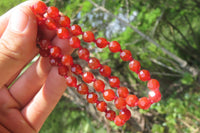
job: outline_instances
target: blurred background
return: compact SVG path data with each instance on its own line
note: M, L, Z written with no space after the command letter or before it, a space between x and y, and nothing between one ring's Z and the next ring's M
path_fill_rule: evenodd
M57 6L63 13L71 18L72 24L80 24L84 31L90 30L95 33L95 37L105 37L110 41L114 40L119 42L123 49L127 49L131 51L134 58L140 61L143 69L148 69L152 77L158 79L161 85L160 90L162 94L162 99L159 103L153 104L149 110L141 110L136 107L131 109L132 115L131 119L122 127L118 127L112 122L106 120L103 113L96 111L95 105L88 104L84 97L77 94L74 88L67 88L62 98L41 129L40 133L131 133L200 133L200 71L200 4L200 0L161 0L157 1L153 0L46 0L47 6ZM146 82L139 81L136 74L131 72L128 67L128 63L124 62L119 58L119 54L114 54L110 53L108 47L102 50L97 48L93 43L89 44L83 43L83 46L89 48L91 52L91 56L99 58L102 64L108 64L112 69L112 75L119 76L121 81L121 85L129 88L130 92L136 94L138 97L147 96L148 90L146 86ZM16 5L25 0L0 0L0 15ZM80 63L88 70L86 62L79 60L75 51L73 55L76 61ZM97 76L99 76L98 71L92 71ZM113 108L113 104L111 102L108 107ZM90 87L91 91L94 88Z

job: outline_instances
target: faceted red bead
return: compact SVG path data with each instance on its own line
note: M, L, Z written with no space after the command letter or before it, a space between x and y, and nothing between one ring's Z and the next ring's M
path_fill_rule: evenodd
M116 88L114 87L119 87L120 86L120 82L119 78L115 76L111 76L110 78L109 76L109 83L111 87Z
M94 75L90 72L84 72L82 76L82 80L86 83L90 83L94 81L95 80Z
M107 110L105 115L106 119L111 120L109 121L114 121L115 117L116 117L116 113L112 110L108 110L108 112Z
M51 45L51 41L50 41L46 39L43 39L39 41L39 45L41 49L43 49L47 50L49 48L47 47Z
M153 79L152 79L148 81L147 86L150 90L159 90L160 85L158 81L159 80Z
M156 91L149 91L149 95L148 95L150 100L154 103L159 102L160 101L162 96L161 95L160 91L158 90L154 90Z
M100 74L105 77L109 77L111 74L111 68L109 66L105 65L101 66L101 68L99 70Z
M110 41L109 47L110 51L114 53L119 52L121 51L121 47L119 43L116 41L112 41L111 43Z
M61 39L68 39L70 36L69 30L64 27L61 27L57 29L57 36Z
M50 57L49 62L52 66L58 66L60 62L60 60L61 59L57 58Z
M41 49L40 48L39 53L42 57L48 57L50 55L49 50L50 49L45 50Z
M97 47L101 48L105 48L109 43L105 38L98 38L96 41L96 43Z
M120 97L116 99L114 103L115 103L116 108L120 110L126 108L126 102L124 98Z
M112 89L108 89L104 91L103 94L104 99L108 101L111 101L115 99L115 93Z
M147 81L151 79L150 74L148 70L141 70L138 74L139 79L142 81Z
M105 83L101 80L95 80L93 84L94 89L98 92L103 92L105 87Z
M75 24L71 26L70 29L72 33L74 36L78 36L78 35L82 34L82 30L80 26L76 24Z
M131 112L126 108L124 109L123 109L119 112L119 116L121 120L128 121L131 117Z
M81 42L79 38L75 36L74 36L70 38L69 41L69 45L73 48L79 48L81 46Z
M47 19L46 19L45 23L46 27L50 30L56 30L57 28L57 24L53 19L49 18Z
M97 69L101 66L100 62L97 58L93 57L91 58L90 58L88 62L88 66L92 69Z
M60 26L65 27L70 27L70 22L71 24L70 18L67 16L62 16L59 18L59 22Z
M47 6L44 2L40 1L36 2L33 6L33 10L35 14L38 14L43 15L46 11L48 7Z
M126 98L128 96L129 92L127 88L125 87L119 87L117 90L118 96L121 97Z
M128 50L124 50L120 52L120 56L123 61L128 61L132 59L132 55L130 51Z
M47 11L48 17L53 18L59 17L59 12L58 8L57 8L53 6L49 7L48 6Z
M44 25L45 25L45 20L47 19L42 16L43 15L36 14L35 17L36 15L37 23L39 26Z
M130 70L134 72L138 73L141 67L140 62L136 60L132 60L131 62L130 60L129 66Z
M144 110L149 109L151 105L151 102L147 97L143 97L139 99L138 104L139 108L144 109Z
M86 48L82 48L78 50L78 54L79 58L87 61L88 59L89 61L89 54L90 54L88 50Z
M74 74L79 75L83 73L82 71L82 67L78 64L74 64L71 66L71 70Z
M88 94L87 95L87 101L90 103L96 103L98 99L98 95L96 93L92 92Z
M88 86L86 84L82 83L78 85L77 88L77 92L82 95L88 94L89 92Z
M100 112L105 112L107 110L107 106L106 102L102 101L100 102L96 105L97 110L102 111Z
M66 76L69 72L69 68L65 66L61 65L62 66L58 66L58 71L59 75L64 76Z
M59 57L61 54L61 49L59 47L55 46L54 45L51 49L50 47L50 55L53 57Z
M138 99L136 95L128 95L126 98L126 104L131 107L132 107L136 106L139 99Z
M123 126L125 123L125 121L119 118L121 117L117 116L116 116L114 120L114 123L118 126Z
M69 66L73 65L73 57L72 59L71 55L66 55L62 56L61 60L62 64L66 66Z
M77 85L77 79L73 76L67 76L66 79L66 84L70 87L76 87Z
M95 40L95 36L94 36L93 32L89 31L85 31L87 32L84 32L82 37L85 42L93 42Z

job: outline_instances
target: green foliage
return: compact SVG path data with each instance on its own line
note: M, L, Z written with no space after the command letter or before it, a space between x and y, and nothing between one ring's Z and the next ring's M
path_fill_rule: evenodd
M113 14L124 20L144 33L158 43L163 49L150 42L133 30L133 28L124 24L104 11L104 12L95 7L87 0L50 0L49 5L57 6L61 11L72 19L72 24L76 23L82 26L83 31L90 30L94 31L96 37L106 37L110 41L118 41L121 45L123 49L127 49L131 51L134 59L140 60L143 69L150 69L151 77L159 80L161 85L162 101L153 105L151 109L147 110L138 110L142 115L151 114L152 118L146 117L151 123L144 127L151 127L151 129L147 128L142 132L147 131L155 133L171 133L182 132L186 133L193 132L193 129L200 127L200 116L199 109L200 105L199 80L199 75L195 76L187 70L189 65L198 70L200 67L199 51L200 47L200 16L199 18L200 10L199 6L200 4L197 0L161 0L157 1L153 0L108 0L104 4L102 0L92 0L96 3L103 6ZM80 133L105 132L104 123L99 123L95 121L83 110L72 102L67 99L62 98L55 109L45 123L40 132L49 133L58 132L63 133L67 132ZM94 43L90 44L85 43L83 47L89 47L94 51L93 55L112 68L112 75L120 76L121 85L129 87L131 93L136 93L139 97L147 95L148 91L146 86L146 82L139 81L137 74L131 72L128 68L128 63L123 63L119 56L119 53L115 54L109 52L109 48L101 49L97 49ZM0 14L1 14L24 0L0 0ZM113 122L109 123L114 132L124 131L129 132L130 125L122 128L115 126ZM184 67L185 64L179 64L174 57L178 57L188 63L187 67ZM164 50L171 52L174 56L167 55ZM128 20L135 14L134 20ZM160 63L152 62L153 59Z
M0 15L1 15L7 11L11 8L15 6L24 1L26 0L1 0L0 3Z

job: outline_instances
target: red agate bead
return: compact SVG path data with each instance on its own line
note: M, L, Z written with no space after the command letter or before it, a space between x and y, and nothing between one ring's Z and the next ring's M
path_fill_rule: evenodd
M50 30L56 30L57 28L57 23L55 22L56 21L51 18L47 18L45 22L46 27Z
M111 43L110 41L109 47L110 51L114 53L119 52L121 51L121 47L119 43L116 41L112 41Z
M50 57L49 59L49 63L53 66L58 66L60 62L60 58L56 58Z
M74 74L79 75L83 73L82 71L82 67L78 64L74 64L71 66L71 70Z
M138 73L141 67L140 62L136 60L132 60L131 62L130 60L129 66L130 70L134 72Z
M103 94L104 99L108 101L111 101L115 99L115 93L112 89L108 89L104 91Z
M88 50L89 49L83 48L82 48L78 50L78 54L79 58L87 61L88 59L89 61L89 54L90 54Z
M116 116L114 120L114 123L118 126L123 126L125 123L124 119L123 121L119 116Z
M82 83L78 85L77 88L77 92L82 95L88 94L89 92L88 86L86 84Z
M79 38L75 36L74 36L70 38L69 41L69 45L73 48L79 48L81 46L81 42Z
M41 39L39 42L39 46L42 50L43 49L47 50L49 48L47 47L51 45L51 41L50 41L46 39Z
M149 94L148 95L150 100L154 103L156 103L160 101L162 96L161 95L160 91L158 90L154 90L156 91L149 91Z
M87 32L84 32L82 37L85 42L93 42L95 40L95 36L94 36L93 32L89 31L85 31Z
M98 38L96 41L96 46L100 48L104 48L110 43L104 38Z
M74 36L78 36L78 35L82 34L82 30L80 26L76 24L75 24L71 26L70 29L72 33Z
M105 112L107 110L107 106L106 102L102 101L98 103L97 104L96 106L97 110L98 110L102 112Z
M94 81L95 80L94 75L90 72L84 72L82 76L82 80L86 83L90 83Z
M105 115L106 119L111 120L109 121L114 121L115 117L116 117L116 113L112 110L108 110L108 112L107 110Z
M58 8L57 8L53 6L49 7L48 6L47 11L48 17L55 18L59 16L59 12Z
M111 74L111 68L109 66L105 65L101 66L101 68L99 70L100 74L105 77L109 77Z
M115 103L116 108L121 110L122 109L126 108L126 102L124 98L120 97L116 99L114 103Z
M64 76L66 76L69 72L69 68L65 66L61 65L62 66L58 66L58 71L59 75Z
M69 30L64 27L61 27L57 29L57 36L61 39L65 39L69 38L70 35Z
M59 57L61 54L61 49L59 47L55 46L54 45L51 49L50 47L50 55L53 57Z
M150 90L159 90L160 85L158 81L159 80L153 79L152 79L148 81L147 86Z
M138 99L136 95L128 95L126 98L126 104L131 107L133 107L137 105L138 101Z
M59 19L59 24L63 27L70 27L70 22L71 24L70 18L67 16L61 16Z
M129 92L127 88L125 87L119 87L117 90L118 96L121 97L126 98L128 96Z
M142 81L147 81L151 79L150 74L148 70L141 70L138 74L139 79Z
M66 66L69 66L73 65L73 57L72 59L71 55L63 55L61 59L62 64Z
M90 103L96 103L98 99L98 95L96 93L92 92L88 94L87 95L87 101Z
M120 86L120 82L119 78L115 76L111 76L110 78L109 76L109 83L111 87L116 88L114 87L119 87Z
M42 16L38 14L36 14L36 16L37 22L39 26L46 24L45 23L46 18L45 18Z
M103 92L105 87L105 83L101 80L95 80L93 84L94 89L98 92Z
M101 66L100 62L97 58L93 57L91 58L90 58L88 62L88 66L92 69L97 69Z
M40 1L36 2L33 6L33 10L35 14L43 15L46 11L48 7L47 6L44 2Z
M76 87L77 85L77 79L73 76L67 76L66 79L66 84L70 87Z
M123 50L120 52L120 56L123 61L128 61L132 59L132 55L130 51L128 50Z
M50 55L49 50L50 49L45 50L41 49L40 48L39 53L42 57L48 57Z
M147 97L143 97L139 99L138 104L139 108L144 109L144 110L149 109L151 105L151 102Z
M128 121L131 117L131 112L126 108L121 110L120 109L119 115L120 119L126 121Z

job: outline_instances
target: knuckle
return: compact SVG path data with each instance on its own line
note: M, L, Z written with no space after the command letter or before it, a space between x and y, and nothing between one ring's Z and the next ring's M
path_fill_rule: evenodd
M9 59L16 60L14 61L19 60L23 57L22 54L21 50L20 50L14 46L13 46L14 44L14 40L13 43L13 44L9 44L10 42L8 41L11 41L12 42L11 40L7 41L6 39L0 39L0 47L1 51L0 49L0 54L4 56Z

